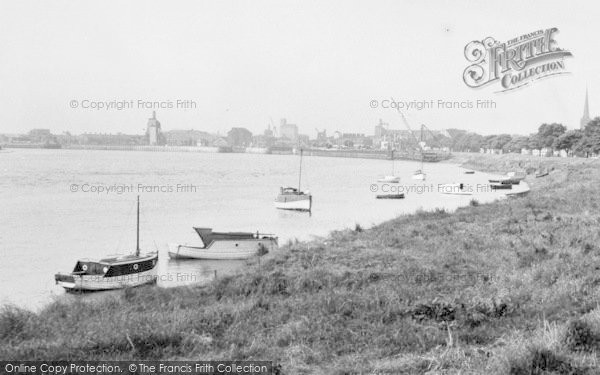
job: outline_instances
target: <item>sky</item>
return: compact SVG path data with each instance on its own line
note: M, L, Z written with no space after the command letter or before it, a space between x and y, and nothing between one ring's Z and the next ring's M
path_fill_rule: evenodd
M310 1L86 1L34 1L0 0L0 133L24 133L33 128L47 128L58 134L66 130L78 135L84 132L142 134L152 111L152 102L172 103L173 107L155 110L164 130L193 129L224 134L232 127L245 127L258 134L273 122L277 126L282 117L299 126L300 132L315 137L317 130L372 134L379 119L399 129L404 127L399 114L393 108L381 108L382 100L408 101L495 101L496 108L439 108L403 110L411 126L427 125L431 129L459 128L485 134L530 134L544 122L559 122L572 129L580 126L586 87L589 91L591 116L600 115L600 75L597 68L600 55L596 40L600 6L589 0L570 5L563 1ZM467 43L491 36L502 42L534 31L557 26L556 41L561 48L571 51L574 56L565 60L567 74L550 77L513 91L499 92L498 84L473 90L463 82L463 72L469 64L463 53ZM93 103L133 101L133 106L121 110L89 108ZM195 102L196 108L177 108L177 100ZM379 103L376 109L371 106L373 99Z

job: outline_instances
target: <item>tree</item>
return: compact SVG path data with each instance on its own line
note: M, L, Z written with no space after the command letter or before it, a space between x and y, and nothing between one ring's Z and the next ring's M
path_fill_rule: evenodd
M505 145L511 141L512 137L508 134L502 134L498 135L495 135L488 139L487 143L489 147L487 148L496 149L503 149Z
M600 152L600 117L596 117L587 124L583 131L582 137L574 149L578 152L585 153L587 157L590 153L599 154Z
M570 152L574 150L576 146L580 143L584 135L582 130L577 129L575 130L571 130L559 136L554 142L552 146L555 149L560 150L564 150Z
M556 139L560 136L566 132L566 128L563 124L553 123L551 124L543 124L539 127L538 132L541 147L551 148Z
M514 136L511 141L504 145L504 151L509 152L520 153L523 148L527 148L529 143L529 137L525 136Z
M536 149L538 150L542 148L543 146L543 144L539 134L532 134L528 139L528 148L533 150Z

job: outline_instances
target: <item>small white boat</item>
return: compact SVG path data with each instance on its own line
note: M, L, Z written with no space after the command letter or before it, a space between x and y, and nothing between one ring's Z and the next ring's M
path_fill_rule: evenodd
M278 240L276 236L267 234L244 232L213 232L211 228L198 228L194 227L202 242L202 246L193 246L177 244L169 244L169 256L174 259L200 259L227 260L248 259L256 255L277 249L278 245Z
M462 183L452 183L450 184L444 184L438 185L438 191L443 194L460 195L470 195L474 194L472 188Z
M59 273L55 275L55 280L56 284L61 286L68 291L95 291L119 289L147 284L156 283L157 275L156 265L158 261L158 253L156 252L145 254L140 254L139 241L139 197L138 195L137 208L137 226L136 249L135 254L120 256L113 256L98 260L84 259L79 259L71 273Z
M312 209L312 196L309 191L302 191L300 188L301 184L303 151L301 148L300 153L299 180L298 188L286 187L281 187L279 193L274 202L275 208L285 210L306 211L310 212Z
M312 205L312 196L309 191L300 191L296 188L288 187L284 188L282 187L274 203L277 209L291 210L304 211L311 211Z
M512 178L521 180L525 179L527 175L526 173L522 171L516 172L512 171L514 172L509 172L508 171L507 176Z
M383 177L378 179L377 182L384 183L400 183L400 177L395 175L394 168L395 167L394 154L395 150L391 150L390 158L392 162L392 171L391 175L387 175Z
M418 170L413 174L412 179L419 180L426 180L426 175L422 170Z
M378 182L385 183L400 183L400 177L391 175L389 176L385 176L377 180Z
M473 170L468 169L464 171L464 174L475 174L475 171Z

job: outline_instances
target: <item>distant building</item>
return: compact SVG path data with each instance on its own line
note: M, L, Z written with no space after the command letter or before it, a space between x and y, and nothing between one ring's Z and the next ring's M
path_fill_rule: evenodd
M274 135L274 133L272 129L271 130L271 125L268 125L268 128L264 131L263 135L266 137L273 137Z
M300 134L298 136L298 144L303 147L306 147L310 145L310 140L308 135Z
M252 134L247 128L241 128L232 128L228 133L227 140L230 146L246 147L250 146L252 142Z
M320 130L316 129L317 133L317 137L316 139L317 141L322 143L327 142L328 138L327 137L326 129L322 130L324 131L318 131Z
M341 136L341 145L348 147L364 147L369 145L369 142L372 146L372 141L368 142L367 138L364 134L360 133L342 133Z
M586 93L584 107L583 116L580 121L580 130L584 130L586 126L591 120L589 113L588 94L588 92L586 88Z
M140 135L128 135L120 133L114 134L86 133L83 134L78 136L77 135L78 143L84 145L142 145L147 143L147 137Z
M287 119L283 118L280 121L280 129L279 134L281 138L284 138L288 140L293 142L297 142L298 138L298 129L297 125L288 123L287 124Z
M163 133L166 141L166 144L170 146L208 146L214 141L216 137L208 133L202 131L192 130L172 130L167 132Z
M29 140L33 143L42 143L46 142L51 138L53 137L49 129L34 129L30 131L29 130L28 136Z
M147 127L146 135L148 140L148 145L161 145L165 144L164 137L161 133L161 123L157 120L155 111L153 111L153 117L148 120Z
M379 123L375 126L374 133L374 137L376 142L381 141L382 139L386 134L389 127L389 124L382 121L382 119L379 119Z
M221 137L219 137L212 142L212 146L217 147L224 147L228 146L228 141Z

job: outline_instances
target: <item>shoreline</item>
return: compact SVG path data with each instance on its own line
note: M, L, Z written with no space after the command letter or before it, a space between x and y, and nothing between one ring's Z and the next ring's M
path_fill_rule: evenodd
M333 231L327 238L289 244L259 263L253 260L247 270L206 285L168 289L136 288L110 297L110 303L56 301L36 315L14 307L8 327L7 308L2 309L0 326L10 333L11 340L0 334L0 356L14 358L103 358L126 359L190 358L200 356L243 359L266 358L282 365L285 373L388 370L403 373L420 373L425 368L496 373L510 366L526 366L544 352L562 365L583 369L590 365L585 356L561 341L570 331L573 319L600 337L600 311L595 304L599 293L587 295L586 277L593 274L594 261L600 262L596 231L583 225L596 219L589 211L595 200L598 161L570 159L561 162L547 161L556 170L548 177L536 180L528 197L460 208L451 215L443 210L405 215L364 230L360 228ZM484 158L475 153L472 157L447 160L480 171L534 167L533 161L513 155ZM142 317L152 323L137 330L123 316L143 308ZM95 317L101 323L81 338L69 338L68 332L79 333ZM134 345L145 349L132 350L122 333L132 329ZM68 311L82 318L71 327L62 315ZM582 189L581 193L568 195L574 202L553 198ZM108 337L100 338L92 333L103 327ZM581 189L568 184L575 177L581 184ZM551 328L538 326L542 315ZM575 289L563 287L571 282L581 286Z
M294 155L298 152L291 147L277 148L279 147L266 147L262 148L258 147L206 146L160 146L138 145L67 145L59 147L44 147L44 145L29 145L5 144L1 146L7 149L37 149L82 150L117 151L154 152L175 152L208 153L235 153L258 154L283 155ZM333 149L303 148L305 156L314 156L387 160L391 159L390 152L386 150L367 150ZM438 162L449 159L453 156L449 153L438 151L431 151L424 155L424 162ZM415 153L400 152L394 154L394 160L401 160L420 161L422 155Z

